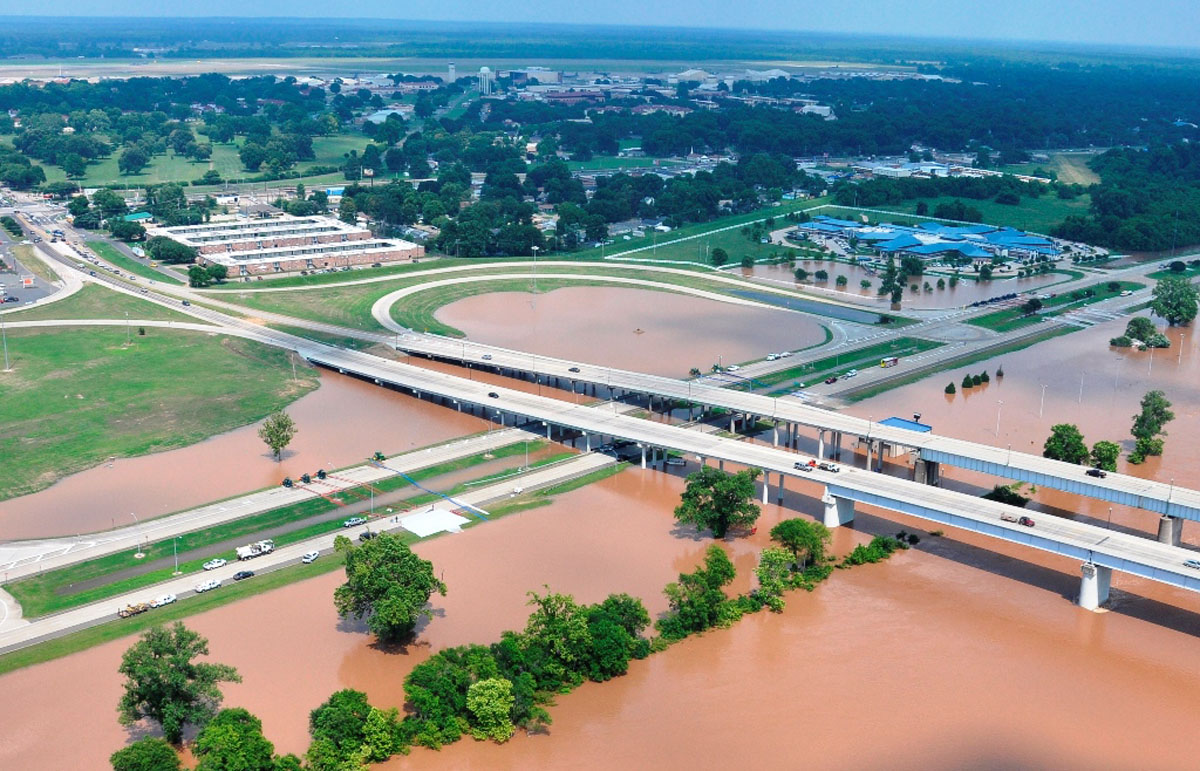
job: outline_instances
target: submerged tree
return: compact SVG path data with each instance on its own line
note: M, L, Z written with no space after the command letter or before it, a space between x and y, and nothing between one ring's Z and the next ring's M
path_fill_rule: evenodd
M259 428L258 435L270 448L276 460L280 460L282 452L291 442L298 430L292 418L283 411L278 411L267 417Z
M753 524L761 511L752 501L754 494L754 481L760 473L755 469L749 469L730 474L711 467L705 467L687 477L687 486L674 513L678 522L692 524L702 529L710 529L714 537L723 538L731 526L745 526Z
M432 563L417 556L398 536L388 533L380 533L357 548L346 538L340 535L335 541L335 549L345 554L346 582L335 590L334 599L339 616L346 617L366 618L369 630L383 641L405 640L412 635L419 620L432 614L425 606L434 592L445 595L447 586L434 575Z

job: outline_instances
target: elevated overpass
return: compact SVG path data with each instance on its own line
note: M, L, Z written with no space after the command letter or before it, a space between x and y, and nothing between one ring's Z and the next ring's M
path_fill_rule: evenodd
M445 338L435 335L404 332L388 341L407 353L544 380L585 384L618 393L644 395L653 409L654 400L728 410L732 420L763 420L773 425L777 444L795 447L798 430L809 429L817 433L818 455L837 458L844 437L856 438L867 446L868 458L886 445L916 451L918 481L936 482L939 465L945 464L1155 512L1164 517L1158 537L1178 546L1181 519L1200 520L1200 491L1112 472L1103 478L1087 476L1085 467L1006 448L883 425L878 422L810 406L790 397L779 398L731 390L697 381L686 381Z
M788 480L823 485L824 523L833 527L853 520L855 502L872 505L1080 560L1082 564L1080 604L1093 609L1106 599L1113 569L1194 591L1200 591L1200 571L1184 564L1197 554L1177 546L1043 514L1032 528L1001 518L1014 512L1011 506L866 470L845 468L838 472L797 470L797 454L784 449L731 439L621 414L605 405L593 406L575 404L382 359L364 353L320 346L301 348L300 353L312 363L421 396L433 398L458 409L498 417L502 423L523 421L541 423L550 437L555 429L581 432L587 446L606 437L633 441L642 447L642 466L665 459L667 449L700 457L701 461L731 462L763 471L762 500L768 502L773 483L779 497Z

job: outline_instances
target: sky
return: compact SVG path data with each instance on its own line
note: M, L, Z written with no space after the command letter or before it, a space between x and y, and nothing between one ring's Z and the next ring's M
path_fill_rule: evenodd
M119 0L49 0L19 4L14 0L0 0L0 14L91 16L245 16L320 17L345 16L351 8L357 17L420 20L572 23L765 29L884 35L1084 43L1193 48L1200 46L1200 11L1195 0L905 0L854 0L842 3L820 0L511 0L356 0L351 4L333 4L326 0Z

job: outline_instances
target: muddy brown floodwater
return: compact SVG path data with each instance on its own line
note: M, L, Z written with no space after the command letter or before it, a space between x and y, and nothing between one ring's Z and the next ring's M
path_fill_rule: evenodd
M504 747L463 740L438 752L421 749L383 765L387 769L664 768L792 768L817 763L826 768L1185 768L1200 750L1196 636L1179 628L1178 609L1152 606L1142 614L1083 612L1062 595L1076 580L1071 562L1012 546L1012 555L953 538L926 538L919 547L878 565L837 572L813 593L792 593L783 615L758 614L633 664L628 675L605 684L587 684L558 700L548 735L518 735ZM187 623L209 638L212 658L238 667L246 681L225 688L226 702L259 714L278 751L304 751L307 713L339 687L362 688L378 706L402 706L402 680L414 665L442 646L493 641L501 630L523 624L526 592L546 585L590 603L614 591L642 597L653 615L665 610L661 586L697 564L708 541L675 529L670 512L683 486L681 477L632 468L615 477L559 497L554 503L417 546L444 576L451 592L434 603L437 614L407 650L388 652L375 648L360 627L337 622L329 596L341 577L333 573L196 616ZM115 670L128 639L0 677L0 767L27 769L101 768L107 755L131 737L114 719L120 684ZM795 511L815 512L817 486L800 482L784 509L767 505L755 535L726 542L740 573L734 589L742 592L771 525ZM898 525L863 512L856 527L835 533L834 549L841 554L873 532L894 532ZM60 741L64 726L70 726L72 742ZM1194 620L1200 602L1182 610Z
M328 371L320 371L321 387L286 408L300 429L281 462L274 461L257 434L258 424L243 427L184 448L112 462L68 477L42 492L0 502L0 540L70 535L132 524L131 511L141 520L280 483L283 477L356 463L378 450L390 454L425 446L465 434L486 430L489 424L478 418Z
M825 261L797 260L797 268L803 268L811 274L823 269L830 275L827 282L815 282L811 277L808 284L797 284L793 271L784 264L756 265L752 268L736 268L741 275L791 287L800 286L832 298L867 304L880 310L887 310L890 298L877 295L881 275L861 266ZM998 279L985 282L963 279L953 288L936 289L937 279L942 278L949 282L948 275L932 275L910 279L909 283L915 283L921 286L927 281L933 288L929 291L922 290L915 293L905 288L902 304L903 309L925 309L962 307L976 301L1010 293L1026 291L1066 281L1068 277L1058 274L1049 274L1026 278ZM839 290L835 283L838 275L847 276L847 285ZM871 281L871 288L861 289L861 280Z
M582 359L595 364L683 378L693 366L705 370L720 360L727 364L760 358L771 351L794 350L814 345L825 339L822 326L810 317L791 312L752 308L666 292L618 287L565 287L543 294L504 292L473 296L446 305L437 311L438 320L463 331L471 340L551 356Z

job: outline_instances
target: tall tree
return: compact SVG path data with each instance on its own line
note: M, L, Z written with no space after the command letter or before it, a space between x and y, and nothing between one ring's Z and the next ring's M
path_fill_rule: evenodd
M1116 471L1121 448L1119 444L1105 440L1101 440L1094 444L1091 451L1091 460L1094 466L1109 471Z
M780 522L771 529L770 534L771 539L791 552L794 562L805 566L810 561L819 562L825 557L825 547L832 537L828 528L822 524L798 518L791 518Z
M177 745L181 740L184 727L187 723L202 724L214 714L222 697L218 684L222 682L241 682L241 677L233 667L220 664L195 662L196 657L208 655L207 640L177 621L172 627L155 626L143 633L142 638L124 653L119 671L125 678L124 693L118 705L119 720L125 726L147 717L160 724L168 741Z
M513 736L514 728L510 713L515 700L512 694L512 682L504 678L486 678L471 684L467 693L467 707L473 717L472 735L478 740L492 739L499 743L503 743Z
M1078 426L1063 423L1052 426L1051 434L1044 443L1043 456L1047 458L1078 464L1085 464L1091 455Z
M1158 280L1153 292L1153 300L1151 307L1154 312L1167 320L1170 325L1186 325L1196 318L1198 310L1197 288L1191 284L1189 279L1182 277L1169 277Z
M243 708L226 708L217 713L198 734L192 749L198 761L195 771L271 771L275 770L274 745L263 735L261 720Z
M276 460L280 460L282 451L288 446L298 430L292 418L283 411L279 411L269 416L265 419L258 432L259 437L266 443L273 453ZM205 270L204 274L206 281L209 275Z
M432 563L416 556L399 537L389 533L380 533L357 548L347 538L340 536L335 540L335 549L344 554L347 582L335 589L334 600L339 616L346 617L366 618L369 630L383 641L397 641L410 638L420 618L431 616L431 611L425 607L434 591L445 596L447 586L434 575Z
M730 474L711 467L704 467L688 476L685 490L674 512L675 518L682 523L694 524L701 529L710 529L714 537L723 538L731 526L751 526L760 514L759 507L752 502L754 495L754 481L760 472L756 469L749 469Z
M1135 416L1131 431L1136 440L1135 448L1128 458L1132 463L1141 463L1145 457L1161 455L1163 450L1163 436L1166 436L1165 425L1176 417L1171 409L1171 403L1160 390L1153 390L1145 394L1141 401L1141 411Z

